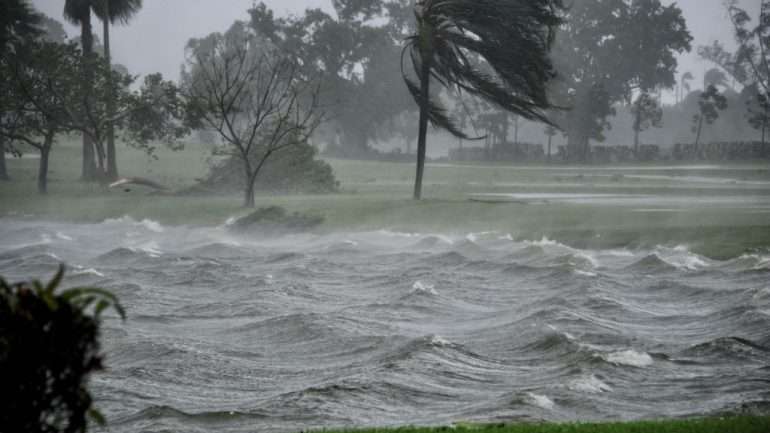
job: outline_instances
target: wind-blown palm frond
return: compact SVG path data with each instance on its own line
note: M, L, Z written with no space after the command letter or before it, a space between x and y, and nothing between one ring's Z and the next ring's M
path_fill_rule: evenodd
M64 6L63 17L69 22L74 25L80 25L83 19L86 14L90 14L93 0L67 0Z
M551 124L544 111L553 107L547 99L547 82L556 75L548 54L554 39L556 29L561 22L560 11L563 7L563 0L417 0L415 11L417 33L406 39L401 65L403 77L407 87L420 107L420 133L418 143L418 162L414 198L420 199L425 156L426 126L428 121L460 138L468 138L461 128L457 127L439 102L431 98L430 83L434 81L442 86L483 99L523 118ZM406 73L404 62L408 56L420 85Z
M546 82L555 75L547 54L554 39L555 28L562 22L557 12L562 6L561 0L424 0L419 2L416 16L420 33L408 39L405 48L419 77L422 62L429 62L431 77L442 85L480 97L524 118L550 123L544 112L550 106L546 92ZM470 54L481 60L481 64L475 64L469 60ZM418 94L412 93L419 104Z
M107 8L109 11L109 21L113 24L117 23L126 24L130 21L133 16L140 11L143 5L142 0L92 0L94 12L100 20L104 20ZM109 5L105 4L109 1Z

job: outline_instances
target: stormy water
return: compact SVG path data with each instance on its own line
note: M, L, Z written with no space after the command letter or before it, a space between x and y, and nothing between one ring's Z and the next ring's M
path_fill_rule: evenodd
M125 323L112 315L104 320L102 339L108 370L92 377L91 388L109 423L106 431L222 432L289 431L355 426L442 425L460 421L563 420L618 420L759 411L767 414L770 403L770 254L748 254L719 262L693 253L683 244L637 249L580 250L549 240L515 241L505 233L430 234L386 231L270 236L230 234L225 227L167 226L126 217L95 224L48 223L5 218L0 225L0 274L11 280L51 276L62 261L69 263L68 286L95 285L113 290L129 312Z

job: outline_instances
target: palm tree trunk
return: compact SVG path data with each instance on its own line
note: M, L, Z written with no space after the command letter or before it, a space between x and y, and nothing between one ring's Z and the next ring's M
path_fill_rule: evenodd
M81 179L85 181L93 181L96 177L96 169L94 157L94 145L91 137L87 134L83 134L82 142L83 150L83 155ZM93 53L93 40L90 11L82 17L81 24L81 42L84 57L89 58ZM83 74L83 84L86 92L85 96L88 100L91 96L89 91L92 81L92 71L87 62Z
M430 79L430 56L423 55L422 58L422 68L420 80L421 85L420 90L421 99L420 104L419 130L417 154L417 165L414 191L413 200L421 200L422 196L422 186L426 153L427 127L428 123Z
M5 153L5 142L4 138L0 135L0 181L6 181L11 180L7 172Z
M103 28L104 50L105 59L108 65L107 78L108 91L107 104L108 117L114 117L115 111L115 96L112 90L113 85L111 65L110 32L110 21L106 17L103 21ZM106 173L108 180L113 181L118 178L118 172L116 160L115 135L113 122L109 121L107 127L107 149L106 153L107 161ZM105 16L110 17L110 0L105 0Z

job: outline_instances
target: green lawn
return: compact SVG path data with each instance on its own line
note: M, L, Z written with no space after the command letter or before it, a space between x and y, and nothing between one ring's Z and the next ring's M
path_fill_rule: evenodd
M662 244L684 244L711 257L731 257L746 251L769 248L770 244L770 209L708 205L708 200L746 196L760 204L770 197L770 164L740 164L717 167L676 165L606 166L530 166L429 164L426 171L425 200L417 202L410 200L414 164L329 160L342 184L340 193L328 195L258 196L256 206L281 205L291 211L310 212L324 216L327 220L320 230L390 230L456 233L499 231L520 239L540 239L544 236L580 247L617 247ZM177 196L155 195L139 186L128 192L78 182L80 151L76 141L64 141L52 154L49 196L40 196L35 192L36 159L8 159L9 169L14 181L0 183L0 215L92 222L128 215L138 219L149 218L165 224L220 224L228 218L245 214L239 194L208 196ZM157 162L135 150L120 146L119 161L122 175L147 177L174 188L188 186L205 174L209 152L203 145L189 145L186 150L177 153L161 149ZM666 205L591 204L558 201L473 202L479 193L606 194L660 197L669 200Z
M770 431L770 417L735 417L733 418L714 418L687 420L654 421L619 423L524 424L468 425L434 428L423 428L411 427L391 429L377 429L355 430L356 433L427 433L452 432L483 433L766 433ZM325 433L336 433L330 430Z

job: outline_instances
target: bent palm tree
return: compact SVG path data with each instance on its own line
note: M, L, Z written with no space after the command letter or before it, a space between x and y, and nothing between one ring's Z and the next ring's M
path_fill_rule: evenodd
M126 25L132 17L142 8L142 0L95 0L94 9L95 13L103 21L103 30L104 52L105 60L111 67L110 33L109 30L110 25L119 22ZM110 122L108 126L107 139L106 160L106 174L108 179L113 180L118 179L118 174L115 144L115 135L113 126ZM115 108L114 95L110 94L107 103L109 112L114 114ZM107 78L109 84L109 88L112 88L111 82L112 76L110 73Z
M91 21L91 17L92 7L95 0L66 0L63 13L65 19L75 25L80 25L81 29L81 39L82 53L85 58L93 55L93 37ZM92 139L87 134L83 134L82 142L83 146L83 151L82 172L81 176L82 180L90 181L95 179L97 174L96 170L94 150ZM84 89L88 89L92 81L92 72L86 67L82 75L83 85ZM85 92L86 104L90 96L89 92Z
M552 64L548 56L556 28L562 22L559 13L563 6L561 0L418 0L415 9L417 33L408 38L403 52L409 55L420 84L411 79L402 69L406 85L420 107L417 171L414 192L414 199L421 199L426 147L427 123L443 128L459 138L468 138L461 129L456 126L439 103L431 99L430 84L432 79L443 86L483 98L523 118L550 123L543 110L551 108L546 92L546 84L554 75ZM473 64L471 57L478 58L482 65Z

